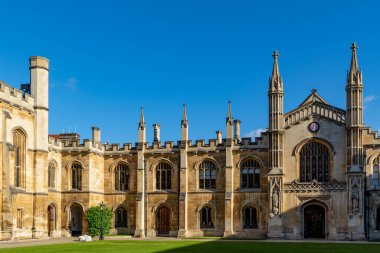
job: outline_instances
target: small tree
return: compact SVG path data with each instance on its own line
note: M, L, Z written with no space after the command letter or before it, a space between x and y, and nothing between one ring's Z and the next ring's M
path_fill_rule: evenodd
M101 218L102 212L100 206L96 206L88 209L87 213L88 225L89 234L92 236L99 236L100 234L101 222ZM111 210L105 207L104 206L103 213L103 230L104 234L108 234L111 226L112 212Z

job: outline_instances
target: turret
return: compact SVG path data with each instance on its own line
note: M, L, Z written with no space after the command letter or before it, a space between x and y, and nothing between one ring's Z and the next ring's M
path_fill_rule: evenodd
M31 96L34 97L34 107L36 111L35 122L36 127L35 138L35 150L48 151L48 99L49 68L49 60L43 57L37 56L33 56L29 58L30 64L30 84Z
M234 120L235 128L235 134L234 139L238 140L239 141L241 140L240 129L241 121L239 119L235 119L237 120Z
M352 52L350 68L347 75L346 88L346 103L347 101L346 110L347 144L348 145L347 152L347 159L349 170L353 171L360 170L363 165L363 154L362 131L363 126L364 128L363 119L363 91L362 74L360 69L359 69L357 57L357 45L354 41L351 48Z

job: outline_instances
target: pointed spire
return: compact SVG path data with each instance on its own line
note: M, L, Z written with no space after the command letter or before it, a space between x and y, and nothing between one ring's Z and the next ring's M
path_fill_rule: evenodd
M350 68L348 72L347 79L347 85L357 84L361 84L361 72L358 65L357 55L357 51L356 53L358 47L356 42L353 42L351 47L352 53Z
M181 127L187 127L188 125L187 115L186 108L186 104L183 104L183 116L181 122Z
M143 107L141 107L140 112L140 116L139 129L144 129L145 127L144 112Z
M274 60L272 72L272 74L269 81L269 90L273 92L274 91L282 91L282 80L280 74L278 60L279 54L277 50L275 50L272 56Z
M279 76L280 76L278 61L279 54L277 50L276 49L273 53L272 57L274 58L274 62L272 72L272 78Z
M229 124L231 124L232 126L233 122L232 112L231 105L231 101L228 101L228 114L226 119L226 123Z

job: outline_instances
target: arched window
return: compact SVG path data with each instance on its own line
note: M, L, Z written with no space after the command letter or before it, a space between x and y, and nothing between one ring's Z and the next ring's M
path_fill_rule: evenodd
M258 220L257 215L258 213L256 208L252 206L248 206L243 209L243 217L244 225L243 227L248 229L251 228L258 228Z
M213 217L212 212L212 208L208 206L206 206L202 208L200 214L200 227L203 228L214 228Z
M200 164L199 171L199 188L202 189L216 189L216 164L210 161L204 161Z
M50 162L48 168L48 188L53 189L55 188L55 167L54 163Z
M379 230L380 230L380 207L377 208L376 217L376 229Z
M327 182L329 179L329 150L327 146L318 142L314 141L310 141L303 146L299 154L300 164L300 182L309 182L315 180L321 182Z
M126 227L127 227L127 210L123 207L118 207L115 213L115 228Z
M171 169L172 171L171 165L165 162L160 162L156 167L156 189L159 190L170 190L171 188Z
M248 160L244 160L241 164L241 188L260 188L260 165L256 160L252 159L246 159Z
M115 168L115 172L114 170L115 176L115 190L122 191L127 191L129 186L129 169L127 165L123 163L119 163Z
M380 185L379 178L379 168L380 160L379 162L380 158L378 157L374 160L373 165L373 185L374 187L378 187Z
M17 187L25 187L25 163L26 143L26 139L25 135L22 131L18 129L13 132L13 144L15 153L13 154L15 155L14 160L14 185Z
M81 190L82 190L82 171L83 169L80 163L74 162L71 167L72 171L72 189Z

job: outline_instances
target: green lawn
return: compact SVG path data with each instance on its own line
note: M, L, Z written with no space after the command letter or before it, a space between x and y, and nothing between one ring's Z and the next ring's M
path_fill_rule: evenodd
M0 252L14 253L18 252L27 253L65 253L95 252L108 253L119 252L140 253L149 253L153 252L172 253L176 252L187 253L222 253L249 252L253 253L257 252L264 253L274 252L279 253L306 253L310 252L317 253L331 252L350 253L350 252L357 253L380 253L380 244L357 244L335 243L287 243L243 241L191 241L186 240L170 241L162 241L134 240L128 241L110 241L82 243L72 243L52 245L15 248L0 249Z

